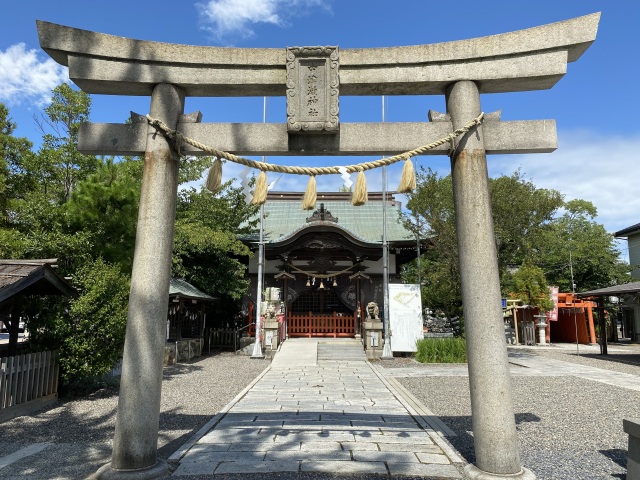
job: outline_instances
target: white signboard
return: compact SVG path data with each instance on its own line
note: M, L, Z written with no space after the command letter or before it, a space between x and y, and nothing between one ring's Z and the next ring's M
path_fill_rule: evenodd
M394 352L416 352L416 342L423 338L423 330L422 309L419 285L413 284L389 284L389 321L391 336L391 350Z

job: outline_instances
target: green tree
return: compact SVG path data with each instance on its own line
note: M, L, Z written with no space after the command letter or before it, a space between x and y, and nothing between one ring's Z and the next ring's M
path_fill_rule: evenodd
M572 291L572 272L577 291L586 291L631 281L629 274L630 266L620 260L620 253L612 235L606 232L605 228L596 222L597 209L591 202L576 199L566 202L563 214L557 218L539 239L539 245L536 251L536 263L542 267L548 280L562 291Z
M230 187L229 182L218 192L214 194L203 188L197 192L194 188L180 191L178 197L173 260L173 275L184 278L204 292L221 295L226 295L238 300L246 291L248 284L244 277L246 267L241 258L251 256L250 250L238 238L238 234L249 233L253 225L248 221L258 208L246 204L242 189Z
M60 349L61 376L67 382L85 377L98 375L108 372L122 356L126 324L129 288L129 278L121 273L119 267L99 259L86 263L75 271L73 282L81 294L75 299L51 299L43 303L40 312L29 316L28 327L31 333L31 348L35 351L51 349Z
M549 231L554 221L554 217L563 205L562 195L558 191L538 188L530 181L524 179L519 170L508 176L503 176L490 180L490 192L500 276L502 278L510 266L518 265L530 258L536 247L540 236Z
M521 300L526 304L538 308L541 313L549 311L555 307L549 291L547 280L542 269L530 263L525 263L520 266L516 272L509 276L505 289L510 297Z
M106 262L119 265L122 272L129 274L132 267L140 191L140 182L142 162L128 158L116 163L113 158L105 158L96 173L79 183L65 206L65 212L68 223L67 228L70 232L85 232L90 240L90 254L92 258L102 257Z
M64 83L54 89L51 103L45 109L45 116L38 122L43 133L43 144L38 154L38 159L30 169L36 177L43 192L62 203L68 200L77 183L95 172L99 165L97 157L79 153L77 149L78 134L81 123L88 121L91 107L91 99L86 93L72 89L68 84Z
M430 169L421 169L417 174L417 189L411 195L407 205L411 215L405 215L405 224L423 239L429 239L430 244L421 258L421 276L426 284L423 290L424 303L431 308L444 311L448 315L453 316L461 314L461 296L452 184L451 176L441 177ZM490 180L490 191L499 269L501 280L511 265L518 265L531 255L536 244L533 240L549 227L554 215L562 204L562 197L558 191L536 188L531 182L524 179L517 170L512 175Z
M451 176L442 178L430 169L421 169L417 174L418 185L406 205L412 215L404 217L405 225L423 239L429 239L429 246L424 250L421 260L421 270L423 301L425 305L434 310L441 310L449 317L461 315L461 293L456 238ZM417 282L417 271L414 267L413 272L414 278L408 280Z
M0 103L0 228L6 227L10 215L9 208L10 202L13 198L17 198L27 190L18 180L16 173L20 171L27 158L31 158L33 154L31 150L33 145L28 139L21 137L15 137L14 132L17 127L16 123L12 121L7 108L4 104Z
M566 291L571 291L569 260L571 253L575 281L582 291L627 281L629 267L619 260L619 253L611 235L607 234L603 226L595 222L596 209L589 201L575 200L564 203L562 195L557 191L537 188L517 171L510 175L490 180L490 191L498 260L502 290L506 294L510 280L509 270L516 265L529 264L542 268L548 282ZM461 308L461 297L451 176L441 177L431 170L422 169L417 175L418 185L407 203L410 214L404 216L406 226L431 243L421 257L424 303L433 309L443 310L447 315L458 315ZM405 279L415 282L417 275L415 264L405 269ZM564 214L558 215L560 209L564 209Z

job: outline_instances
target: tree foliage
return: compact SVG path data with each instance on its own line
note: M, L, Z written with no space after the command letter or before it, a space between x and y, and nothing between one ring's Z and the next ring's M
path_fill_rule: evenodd
M501 287L505 297L513 287L512 271L526 264L525 274L532 276L528 266L538 268L548 284L560 286L561 291L571 291L570 258L572 258L574 278L582 291L628 281L628 266L621 262L613 239L595 219L596 211L592 203L582 200L573 200L566 202L558 191L538 188L517 171L508 176L490 179L490 192ZM430 169L422 169L417 173L418 187L410 197L407 206L410 214L404 216L405 224L423 239L428 239L430 244L421 257L421 273L424 303L432 309L441 310L449 316L460 315L462 306L451 176L441 177ZM416 282L417 272L414 264L405 270L405 279Z
M250 251L238 238L238 234L250 232L251 224L247 221L255 213L256 207L246 204L241 188L231 188L227 183L216 195L203 188L200 190L190 189L179 192L178 198L173 260L173 271L175 275L184 278L205 292L213 292L239 299L246 291L248 284L244 277L246 265L240 259L251 255Z
M143 160L135 158L101 158L80 154L77 149L78 134L81 123L89 120L92 99L87 95L64 84L53 89L51 102L38 122L43 134L42 145L35 153L31 141L13 136L16 126L4 105L0 104L0 257L21 259L36 258L58 258L59 274L68 277L80 293L79 298L69 299L59 297L31 298L25 304L24 316L28 316L33 348L60 349L63 374L66 380L101 373L109 369L122 353L126 320L129 278L132 266L143 165ZM216 194L193 188L181 190L178 197L172 275L183 278L205 292L217 296L239 300L246 290L244 257L251 253L237 238L238 233L246 233L253 227L249 221L257 207L247 205L242 191L227 184ZM212 158L202 157L181 161L180 184L199 182Z
M508 277L505 288L511 298L522 300L526 304L538 308L540 312L546 312L553 309L554 305L544 273L541 268L529 263L525 263L519 267L517 271Z
M52 349L60 349L60 363L62 375L65 381L107 373L120 358L123 350L126 325L129 288L129 277L121 273L118 266L107 264L101 258L84 264L74 272L73 283L80 293L77 299L61 299L46 303L47 308L31 316L28 325L31 335L30 341L33 349L37 350Z
M67 201L78 182L85 179L97 170L98 162L95 156L85 155L78 152L77 148L78 134L81 123L88 121L90 113L91 100L87 94L81 91L73 90L68 84L64 83L54 89L51 103L45 109L45 116L39 124L43 133L43 143L38 156L41 162L34 166L40 177L40 184L46 193L61 202Z
M540 239L540 246L537 250L537 263L542 267L549 282L560 287L561 291L572 291L572 277L577 291L586 291L617 284L629 282L630 266L621 261L613 238L595 219L598 211L592 203L584 200L570 200L564 206L564 213L558 217Z
M116 163L113 158L105 158L102 162L95 174L80 182L72 193L69 201L65 204L64 212L68 222L68 229L72 232L86 232L89 238L89 252L92 258L102 257L107 262L119 265L123 273L130 273L132 268L140 192L141 162L129 159Z

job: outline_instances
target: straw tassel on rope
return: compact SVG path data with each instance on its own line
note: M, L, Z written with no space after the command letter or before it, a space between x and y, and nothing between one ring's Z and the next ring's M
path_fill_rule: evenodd
M261 205L265 203L268 189L266 171L261 171L257 179L255 188L251 204L256 205Z
M302 200L302 210L314 210L317 198L316 186L316 182L315 175L310 176L306 190Z
M397 191L399 193L408 193L416 189L416 177L412 161L410 156L407 156L405 163L403 167L401 178Z
M353 206L362 206L367 202L368 198L367 187L366 182L366 178L363 170L360 170L356 180L354 191L353 191L351 200Z
M216 192L220 188L222 180L222 161L217 156L209 170L206 182L206 187L210 192Z

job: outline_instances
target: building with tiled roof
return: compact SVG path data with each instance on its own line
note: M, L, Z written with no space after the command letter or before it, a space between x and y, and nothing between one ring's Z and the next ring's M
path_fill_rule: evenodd
M356 332L358 314L363 318L366 304L373 301L382 307L383 243L383 197L381 192L370 192L365 206L354 207L350 202L351 194L347 192L318 192L315 212L301 209L302 193L282 192L270 192L265 205L264 233L265 255L263 288L276 287L282 289L287 315L309 315L309 322L327 315L338 315L351 321L337 336L353 336ZM400 218L401 204L388 192L386 214L386 230L388 249L389 283L400 283L401 266L416 257L417 241L415 234L405 228ZM249 261L248 275L252 281L248 296L255 303L257 287L259 230L242 238L256 253Z

